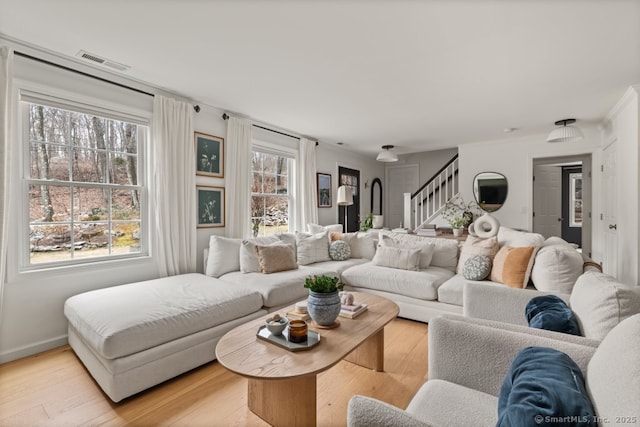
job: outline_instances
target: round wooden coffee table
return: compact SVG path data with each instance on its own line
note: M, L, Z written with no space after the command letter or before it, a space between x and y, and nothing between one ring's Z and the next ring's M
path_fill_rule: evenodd
M227 369L248 379L248 406L251 411L273 426L316 425L316 375L328 369L343 359L377 371L384 371L384 326L394 319L399 312L398 306L390 300L371 294L354 292L356 302L368 304L368 310L355 319L341 318L339 328L319 330L322 341L316 346L304 351L292 352L256 337L256 332L270 315L266 315L233 329L221 338L216 347L216 359ZM293 305L279 311L283 313L294 309Z

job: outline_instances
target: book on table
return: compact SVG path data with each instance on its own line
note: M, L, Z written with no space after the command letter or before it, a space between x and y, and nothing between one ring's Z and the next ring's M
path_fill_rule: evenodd
M286 317L293 319L302 320L306 321L311 319L310 315L307 313L303 313L293 310L295 311L290 311L286 313Z
M342 305L341 310L339 315L343 317L352 319L355 318L367 310L367 304L354 304L352 305Z

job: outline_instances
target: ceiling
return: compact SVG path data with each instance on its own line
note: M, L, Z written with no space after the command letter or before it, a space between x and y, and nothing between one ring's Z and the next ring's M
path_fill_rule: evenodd
M343 142L345 148L373 155L384 144L394 144L399 154L455 147L464 143L548 133L556 120L574 116L580 123L598 123L631 84L640 83L640 0L452 0L430 1L408 0L226 0L122 0L100 1L72 0L0 0L0 34L73 58L81 49L132 67L122 74L189 97L197 101L329 143ZM517 128L507 135L504 128Z

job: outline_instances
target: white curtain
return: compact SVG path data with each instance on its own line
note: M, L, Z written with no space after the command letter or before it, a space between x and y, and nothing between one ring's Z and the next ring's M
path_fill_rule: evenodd
M252 147L252 125L251 120L232 117L228 119L227 132L226 165L227 174L225 178L226 182L226 197L227 201L226 212L226 237L245 238L251 236L250 222L251 218L251 184L252 180L251 169Z
M0 277L0 320L2 317L3 295L6 276L7 259L9 202L11 158L11 139L13 96L12 80L13 76L13 50L7 47L2 46L0 49L0 182Z
M186 103L157 95L154 99L151 152L151 201L150 208L155 217L155 231L152 235L153 255L157 260L160 277L195 272L197 252L196 228L195 149L192 119L192 106Z
M316 173L316 142L305 138L300 138L300 171L299 176L300 190L298 193L298 213L296 217L298 220L296 230L305 231L308 223L318 224Z

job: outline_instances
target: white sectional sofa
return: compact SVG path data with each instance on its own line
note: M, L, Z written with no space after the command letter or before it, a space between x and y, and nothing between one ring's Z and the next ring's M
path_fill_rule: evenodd
M346 288L388 297L399 305L401 317L427 322L435 316L445 313L462 314L463 288L473 282L458 274L459 246L456 240L423 237L381 231L379 237L368 233L339 233L332 236L348 243L352 257L344 260L331 260L329 229L314 234L288 233L252 240L244 240L213 236L205 256L205 274L188 274L102 289L71 297L65 304L70 345L108 396L116 402L175 376L215 359L215 345L222 335L237 325L306 298L308 291L303 286L305 277L324 274L340 277ZM544 270L559 271L555 281L565 286L582 272L582 258L567 273L561 263L569 263L564 255L552 257L555 263L545 260ZM502 229L501 245L531 245L544 246L542 236ZM485 280L480 283L503 287L504 285ZM576 252L569 245L562 250Z

